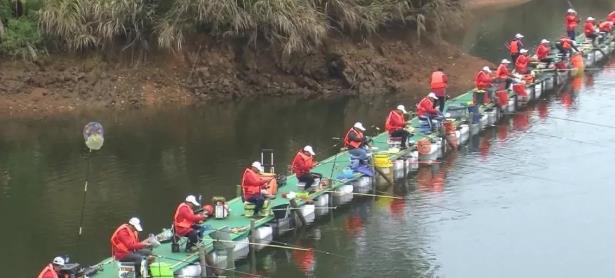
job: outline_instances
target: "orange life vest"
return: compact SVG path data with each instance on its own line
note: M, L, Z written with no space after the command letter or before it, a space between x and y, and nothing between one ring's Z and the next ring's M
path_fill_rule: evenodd
M185 203L183 201L178 207L176 210L174 217L174 225L177 229L177 227L185 229L191 228L192 226L192 222L187 220L188 219L181 219L181 222L178 218L180 210L184 207L186 207L191 211L193 211L191 207Z
M560 41L562 48L567 50L571 48L572 44L571 45L571 40L567 37L562 37L560 40Z
M355 149L360 147L362 143L362 138L363 140L364 136L362 132L354 129L355 128L351 128L347 133L344 139L344 145L347 147L353 148ZM352 141L349 136L351 132L353 132L354 131L357 135L357 136L360 141Z
M520 49L519 48L519 41L517 40L512 40L510 43L510 49L509 47L510 53L511 54L518 54Z
M446 82L444 80L444 73L441 71L436 71L432 73L431 80L431 88L434 89L446 88L447 86Z
M138 242L138 235L137 231L133 231L129 226L128 224L123 224L115 230L115 231L112 235L110 241L112 249L112 254L114 254L118 251L119 251L123 253L129 253L131 250L126 246L117 238L120 231L125 230L123 229L127 230L128 234L132 235L134 239L134 241Z
M60 278L54 269L52 264L48 264L41 272L37 277L38 278L44 278L48 277L46 275L47 273L51 273L53 278Z
M291 165L292 171L298 176L308 173L314 166L314 162L313 157L304 153L303 151L299 151L293 160L293 161ZM303 168L299 167L299 162L302 161L303 163Z

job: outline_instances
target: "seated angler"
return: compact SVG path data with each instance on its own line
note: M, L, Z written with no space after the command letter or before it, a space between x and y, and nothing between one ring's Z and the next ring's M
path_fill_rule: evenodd
M507 66L511 63L507 59L503 59L497 69L495 74L496 76L497 81L501 84L501 83L505 83L505 87L501 89L509 89L512 83L512 80L510 72Z
M517 59L516 63L515 64L515 69L516 73L521 74L528 74L529 58L527 54L529 52L525 49L521 49L520 54L521 54Z
M350 155L358 159L362 162L366 162L368 158L367 154L367 150L368 138L364 135L364 131L366 130L360 122L356 122L350 130L346 134L344 138L344 147L347 148Z
M545 63L548 68L553 61L553 59L549 57L550 53L550 41L543 39L540 44L536 49L536 55L538 60L543 63Z
M577 52L579 52L579 50L576 46L574 41L570 39L566 36L563 36L556 44L556 46L562 55L562 59L569 57L573 49Z
M406 120L404 115L407 114L404 105L398 105L397 108L391 111L388 116L385 123L385 128L388 133L390 137L396 137L401 139L401 148L404 149L407 147L407 142L409 135L410 137L410 132L405 129L406 125Z
M595 30L595 19L592 17L588 17L586 20L584 27L584 32L585 36L587 39L591 39L592 45L595 45L595 41L598 36L598 35Z
M295 174L299 182L301 182L305 184L304 190L308 190L314 183L316 179L322 178L322 174L310 172L315 167L316 163L314 159L315 154L312 147L308 145L306 146L297 153L292 162L291 168L293 173Z
M65 259L61 257L57 257L53 259L52 263L48 264L41 272L37 277L38 278L59 278L60 270L65 264Z
M185 202L180 203L175 212L173 225L176 236L187 237L188 241L185 248L186 252L193 252L195 246L202 237L203 235L204 229L200 224L208 217L204 214L200 213L194 213L194 209L200 207L200 205L196 200L195 196L190 195L186 197Z
M428 122L432 130L434 126L432 120L433 119L441 116L441 114L438 110L434 108L434 103L437 99L437 97L434 93L430 93L425 97L417 104L417 108L416 113L419 119L423 120Z
M268 196L266 189L267 184L274 178L273 176L269 177L264 177L260 174L265 170L259 161L255 161L244 171L241 184L242 192L243 192L242 196L245 201L255 204L254 213L256 217L263 206L266 198L275 196Z
M151 244L145 240L140 242L137 233L143 231L139 218L134 217L129 220L129 222L118 227L112 235L110 240L112 253L112 257L116 260L122 262L130 262L134 263L138 278L140 276L141 262L152 254L151 248Z

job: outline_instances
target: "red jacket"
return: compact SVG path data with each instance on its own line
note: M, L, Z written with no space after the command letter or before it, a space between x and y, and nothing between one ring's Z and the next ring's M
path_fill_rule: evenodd
M479 71L475 77L475 82L476 88L483 90L489 88L492 82L492 78L489 75L489 74L481 70L482 71Z
M390 134L396 130L405 128L406 125L405 120L403 113L402 113L397 110L392 110L389 114L386 120L385 124L385 128L389 133Z
M508 48L511 55L518 54L521 49L523 46L523 44L521 40L517 39L514 39L509 43Z
M116 229L111 238L112 255L116 260L120 260L130 253L141 249L146 246L139 241L138 236L138 232L134 231L130 228L129 224L124 224Z
M610 33L612 30L613 26L613 22L609 21L604 21L599 24L599 28L601 32Z
M574 31L576 28L579 21L576 15L572 14L570 14L566 16L566 26L568 31Z
M438 113L438 109L437 111L433 106L433 102L429 97L425 97L417 104L417 108L416 112L419 117L428 116Z
M593 34L595 30L594 31L594 26L593 22L586 22L584 27L584 31L585 35L589 35Z
M434 89L440 89L445 88L447 87L448 79L446 75L441 71L436 71L432 73L430 83L432 91Z
M241 184L243 192L244 200L247 200L253 197L261 195L261 190L264 185L269 181L264 179L260 175L250 168L247 168L244 172L242 179L242 183Z
M361 147L364 143L365 137L362 131L357 130L353 128L350 128L344 138L344 146L350 149L355 149ZM350 135L353 134L352 136Z
M304 175L308 173L312 170L315 165L315 162L312 156L303 152L304 151L300 150L293 159L291 167L294 174L298 177Z
M501 79L505 79L509 77L510 75L509 70L507 64L500 64L497 69L496 72L496 77Z
M520 55L517 59L515 64L515 68L518 73L526 73L528 69L529 61L529 57L526 55Z
M202 215L195 214L191 206L183 202L177 207L174 217L174 225L175 233L180 236L184 236L188 234L188 233L192 231L192 225L198 224L199 222L204 220L206 217Z
M550 53L550 48L544 45L545 44L541 44L537 47L536 52L537 58L540 60L547 58L547 57Z
M59 278L58 274L55 271L52 264L48 264L41 272L37 277L38 278Z
M608 14L607 19L607 20L615 23L615 11L612 11L612 12Z

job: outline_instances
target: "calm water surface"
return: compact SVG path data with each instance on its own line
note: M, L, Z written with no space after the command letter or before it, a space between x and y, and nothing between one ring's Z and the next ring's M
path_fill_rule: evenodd
M256 264L242 264L239 269L276 277L371 277L378 275L390 277L605 277L615 272L611 249L615 244L611 196L615 193L611 180L615 129L561 120L568 119L610 125L615 114L615 64L578 79L527 110L474 139L458 153L449 155L441 164L424 167L402 184L386 190L388 194L407 195L409 200L357 199L353 205L338 210L313 228L300 231L285 240L294 244L335 252L336 256L296 251L267 250L260 253ZM317 101L283 100L246 102L178 110L146 110L116 113L87 113L41 120L0 119L0 219L4 224L0 234L4 240L0 260L5 277L32 277L55 255L66 254L83 263L92 264L109 255L108 237L115 227L133 215L141 216L146 232L157 232L168 226L174 209L187 193L203 194L207 198L218 195L232 197L244 166L258 158L260 148L275 148L278 169L284 169L297 149L306 144L314 145L320 159L334 153L332 137L339 137L357 118L370 126L380 126L389 108L401 101L409 104L415 101L377 98ZM568 7L563 1L538 1L505 11L491 12L485 21L471 26L463 39L465 48L495 60L504 55L500 52L483 52L480 47L495 48L512 33L521 32L533 40L540 34L557 35L561 28L561 12L549 11L547 2L561 10ZM84 234L80 241L77 235L88 155L80 134L82 127L90 120L102 121L106 130L103 150L91 154L90 184L84 219ZM614 1L573 1L579 11L605 14ZM513 30L509 26L515 22L520 25Z

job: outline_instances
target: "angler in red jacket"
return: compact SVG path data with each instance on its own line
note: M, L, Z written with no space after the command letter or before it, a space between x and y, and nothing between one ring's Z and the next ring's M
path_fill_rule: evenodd
M434 92L438 99L438 103L440 111L443 111L444 109L446 98L446 89L448 85L448 79L446 74L444 73L442 68L438 68L437 70L433 72L431 76L430 81L431 92Z
M578 52L579 50L576 46L574 42L574 41L565 36L563 36L556 44L556 46L560 52L563 56L564 57L568 57L572 50L573 49Z
M433 93L430 93L425 97L417 104L417 108L416 113L418 117L422 120L427 121L432 129L434 128L434 124L431 120L438 117L442 114L438 110L434 108L433 102L437 100L437 96Z
M401 148L405 150L408 137L410 136L410 132L405 129L406 125L405 114L407 114L404 105L398 105L397 108L391 111L390 112L385 122L385 128L388 133L390 137L396 137L401 138Z
M528 74L529 58L527 54L528 51L526 49L522 49L520 52L521 54L518 58L515 64L515 71L520 74Z
M568 9L566 16L566 25L567 35L569 39L574 40L576 39L576 28L580 20L577 16L577 15L576 11L572 9Z
M193 210L198 207L199 209L200 205L192 194L186 197L185 202L180 203L177 208L173 220L173 225L176 236L187 237L188 241L185 248L187 252L191 252L194 245L202 238L204 230L200 224L206 219L206 215L201 213L197 214Z
M492 79L490 75L491 71L491 69L487 66L486 66L482 68L482 70L477 73L475 77L475 85L477 89L482 90L488 90L492 85Z
M519 55L520 55L520 51L524 46L522 40L524 37L523 35L518 33L512 41L511 40L507 46L507 47L510 53L511 61L514 63Z
M61 257L57 257L53 259L52 263L48 264L41 272L37 277L38 278L59 278L59 274L61 267L65 265L65 259Z
M344 146L347 148L350 155L358 159L362 162L366 162L368 157L366 148L368 143L370 139L364 135L365 129L361 122L356 122L353 126L346 134L344 137Z
M584 31L585 37L592 40L592 44L594 44L597 37L597 33L595 31L595 19L592 17L588 17L586 20L584 27Z
M308 190L314 183L316 179L321 179L322 175L318 173L312 173L311 170L315 167L316 163L314 159L315 152L310 145L306 146L297 153L292 162L291 167L292 171L296 176L299 182L301 182L305 184L304 190Z
M243 193L243 199L254 204L255 204L254 215L257 216L259 211L263 207L266 196L266 192L265 187L270 182L273 177L264 177L259 174L265 171L260 162L255 161L244 171L242 179L241 186Z
M497 81L501 83L505 81L505 87L502 89L509 89L511 84L512 84L512 80L510 72L508 68L508 67L510 63L507 59L503 59L497 69L495 74Z
M599 23L598 28L599 26L599 31L603 33L609 34L611 33L613 29L613 25L614 23L610 21L606 20Z
M553 59L549 57L551 49L550 46L550 41L543 39L540 44L537 48L536 50L536 54L537 58L540 62L547 63L547 68L553 61Z
M151 245L148 241L139 241L138 232L143 231L139 218L132 217L127 224L123 224L115 230L110 239L112 253L112 257L116 260L123 262L134 262L137 274L140 273L142 259L149 257L152 254L150 249Z

